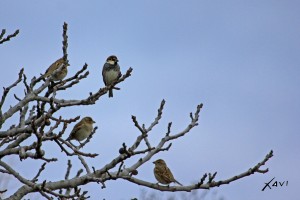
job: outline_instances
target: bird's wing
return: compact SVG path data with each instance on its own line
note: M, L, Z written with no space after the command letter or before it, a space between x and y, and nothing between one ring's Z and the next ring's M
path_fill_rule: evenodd
M154 169L154 173L160 176L162 176L163 173L161 172L163 171L158 168L156 166Z
M105 63L102 70L102 75L104 84L107 85L105 78L104 72L108 70L110 68L110 64L109 63Z
M168 167L166 165L164 169L163 171L164 171L163 175L166 181L167 179L168 181L169 182L173 182L174 180L173 174L172 173Z
M71 139L72 137L78 130L82 128L83 124L84 123L80 123L80 122L76 124L73 128L70 134Z
M47 77L52 74L52 72L56 69L56 65L54 64L52 64L46 71L44 76Z
M62 58L60 59L59 59L52 64L51 65L46 71L44 76L46 77L51 75L53 72L54 71L60 67L61 66L60 63L62 62Z

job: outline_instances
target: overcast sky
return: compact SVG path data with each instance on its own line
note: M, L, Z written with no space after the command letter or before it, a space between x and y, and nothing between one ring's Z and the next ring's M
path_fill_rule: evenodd
M189 122L189 112L195 111L197 104L203 103L199 125L184 137L175 141L170 151L161 153L139 169L138 178L155 183L152 161L158 158L165 159L177 180L185 184L190 184L199 180L204 173L218 171L217 180L226 179L245 171L262 160L270 150L274 149L274 157L264 166L270 170L267 174L257 174L215 189L218 195L226 199L263 200L295 199L299 196L300 170L300 88L300 1L293 0L205 1L195 0L181 1L177 0L125 1L58 1L7 1L2 0L0 4L0 29L5 28L9 34L20 28L20 34L9 42L0 46L1 69L0 78L0 87L7 86L15 80L19 71L23 66L28 78L44 73L48 66L62 55L62 26L64 21L69 24L69 77L82 67L85 62L89 65L90 76L79 85L57 96L67 98L85 98L89 92L96 91L103 86L101 71L106 58L112 54L118 55L122 72L126 71L129 67L133 68L132 76L120 85L121 91L114 91L114 98L103 97L96 105L69 109L58 113L65 117L92 116L99 128L93 140L83 150L98 153L99 157L88 161L90 165L100 168L118 154L118 150L123 141L130 145L139 133L132 124L131 115L136 115L140 123L150 124L155 117L161 100L167 100L161 122L150 135L150 140L155 146L164 135L169 121L173 122L173 133L183 130ZM143 187L124 181L107 181L107 188L102 190L98 184L89 184L83 188L90 190L91 200L101 198L126 200L139 196ZM64 177L67 162L55 145L48 144L48 156L59 155L59 162L50 166L43 178L57 180ZM32 172L34 162L28 161L19 162L17 156L9 162L30 180L37 171ZM260 191L274 176L277 181L288 181L289 185ZM74 158L72 176L82 167L78 159ZM13 91L22 95L23 87ZM124 164L129 166L140 157ZM166 198L166 193L159 193Z

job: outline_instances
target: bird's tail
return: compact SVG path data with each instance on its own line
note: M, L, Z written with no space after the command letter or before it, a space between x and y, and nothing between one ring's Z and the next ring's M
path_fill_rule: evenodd
M113 92L111 88L109 91L109 97L113 97Z
M176 180L174 180L175 182L181 186L183 186L181 183Z

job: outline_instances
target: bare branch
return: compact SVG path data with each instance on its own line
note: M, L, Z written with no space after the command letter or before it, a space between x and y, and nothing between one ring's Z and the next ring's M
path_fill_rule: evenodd
M0 160L0 166L1 166L6 170L12 175L16 178L21 182L26 185L32 187L34 187L34 183L21 176L19 173L12 169L9 165L4 162Z
M139 130L142 134L145 134L146 131L141 127L137 121L136 116L133 116L132 114L132 120L134 123L134 124Z
M7 112L3 113L2 117L2 121L5 120L10 117L15 113L18 111L25 105L31 101L33 101L38 100L37 95L43 91L50 83L50 81L48 78L47 81L38 88L34 90L29 93L27 93L25 97L19 102L14 106L10 108ZM42 119L36 121L38 122L39 124L40 120L42 121ZM6 133L2 134L5 135L5 134ZM0 134L1 136L1 131Z
M0 169L0 172L6 174L10 174L10 172L4 169Z
M138 151L134 151L131 155L143 154L155 149L155 147L150 148L152 149L147 149L149 148L142 150Z
M60 147L62 151L66 153L66 155L70 156L79 155L85 156L88 157L93 157L91 158L98 156L98 154L94 153L95 154L89 153L85 153L80 151L75 147L68 142L67 142L64 140L60 138L54 140ZM70 153L61 145L64 144L68 146L74 153ZM60 143L59 142L59 141L63 143L62 144Z
M4 30L3 28L2 31L0 35L0 44L1 44L10 40L11 38L15 37L19 34L19 30L16 30L13 34L9 35L5 38L3 38L3 37L6 32L5 28Z
M242 178L246 176L249 176L254 173L260 173L258 169L268 161L273 155L273 151L270 151L270 153L266 155L265 159L261 162L256 165L252 168L245 172L231 178L227 179L223 181L213 181L214 177L216 176L216 172L212 175L210 175L209 180L206 184L202 184L207 176L206 174L204 175L199 183L191 185L185 186L163 186L145 181L135 178L131 176L122 176L120 177L124 179L139 185L145 186L151 188L162 191L173 191L171 192L178 191L185 191L189 192L196 189L209 189L214 187L218 187L224 184L229 184L229 183Z
M91 172L86 162L82 156L80 155L78 155L78 157L82 164L86 170L87 173L91 173Z
M47 163L48 162L43 163L35 177L30 181L34 182L38 181L38 178L43 170L44 170Z
M164 98L161 102L160 107L159 106L157 117L155 119L148 128L147 131L148 132L150 132L154 126L158 124L160 119L161 119L165 103L165 102Z
M29 93L31 92L31 88L29 86L27 82L27 78L25 74L23 74L23 83L26 89L26 93L24 94Z
M24 72L24 68L22 68L19 73L18 78L13 84L6 88L2 88L4 89L2 97L0 103L0 110L1 110L7 95L12 88L16 86L18 86L16 85L22 81L22 77Z
M25 126L25 117L29 107L28 108L28 104L26 104L23 109L21 109L20 115L20 119L19 126L20 128L24 128Z
M148 132L150 132L154 126L158 124L160 119L161 119L163 109L165 104L165 100L163 99L161 102L160 106L158 110L158 113L155 119L148 128L147 130L144 125L144 123L142 128L137 121L135 116L132 115L132 119L134 123L135 126L139 129L142 134L139 136L137 138L135 142L130 148L130 149L128 150L133 151L139 146L140 142L144 139L147 146L149 150L152 149L152 148L149 142L147 136L148 138Z
M202 109L203 105L204 104L199 104L197 107L196 111L193 118L192 118L191 122L186 129L185 129L181 132L179 132L179 133L172 136L167 136L165 137L166 141L177 139L178 137L182 137L183 136L187 133L193 128L199 124L197 123L199 119L200 110Z
M72 165L71 160L68 160L68 165L65 177L65 180L68 180L69 178L70 171L72 167Z
M128 169L128 171L132 171L135 170L146 162L150 160L152 157L154 155L161 151L168 151L171 146L171 144L169 144L165 149L164 147L165 143L176 138L183 136L190 131L193 127L197 126L197 122L199 118L200 109L202 108L202 104L201 104L199 105L198 105L194 116L193 119L186 129L172 136L168 135L171 134L167 132L166 136L162 138L162 139L157 146L153 150L149 150L147 154L137 162L130 167L126 169ZM134 144L130 149L135 149L136 145L137 147L141 139L141 136L139 136L136 140ZM159 110L158 115L161 115L164 103L163 101ZM169 130L171 126L169 122L168 127ZM159 119L159 117L158 117L155 119Z
M78 146L78 149L80 149L84 147L87 143L89 143L95 133L98 128L97 126L95 127L94 127L93 131L91 133L85 141Z
M73 76L69 78L64 80L64 84L62 86L58 87L57 91L58 90L64 90L73 86L76 84L78 84L82 79L87 78L88 74L89 76L89 71L85 72L85 74L81 75L87 68L89 66L85 63L81 70L80 70Z
M88 98L81 100L54 100L55 103L59 103L59 107L66 107L78 105L90 105L95 104L96 101L99 100L100 97L104 95L114 86L119 83L122 82L130 76L133 69L131 68L129 68L126 73L120 79L109 86L103 87L105 88L100 88L96 93L92 94L90 94Z
M3 193L7 192L7 189L3 190L0 190L0 194L4 194ZM1 200L1 196L0 198Z
M172 122L169 122L167 131L166 136L170 136L169 135L171 131Z
M117 172L117 176L119 176L119 175L122 171L122 166L124 165L124 161L121 161L120 165Z
M148 137L146 129L145 129L143 124L143 128L141 127L137 121L135 116L132 115L132 119L135 125L140 131L142 135L141 139L145 139L144 140L148 148L151 149L151 146L149 142L147 137Z
M21 151L24 151L24 153L27 151L31 150L35 148L35 144L31 144L33 145L26 146L15 148L8 148L8 147L1 151L0 152L0 159L5 156L12 155L19 155Z
M172 144L173 143L169 143L169 145L165 148L161 148L157 151L159 152L160 151L167 151L171 148Z
M63 58L67 66L69 64L68 61L67 46L68 48L68 38L67 33L68 25L65 21L64 23L63 28L63 40L62 45L63 43L63 56L64 54Z

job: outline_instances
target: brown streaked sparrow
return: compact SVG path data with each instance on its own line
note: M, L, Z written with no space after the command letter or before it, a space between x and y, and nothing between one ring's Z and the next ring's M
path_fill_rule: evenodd
M153 162L155 164L154 171L154 175L157 181L162 184L166 184L168 185L172 182L174 182L182 186L182 184L177 181L174 177L172 173L168 167L167 166L164 160L160 159L157 160Z
M63 80L66 76L68 72L67 67L70 64L66 65L63 58L61 58L59 59L50 65L50 67L48 68L43 76L46 78L52 75L53 74L52 78L53 78L53 81L58 81ZM56 71L54 75L53 72L59 68L62 66L61 70L60 71Z

